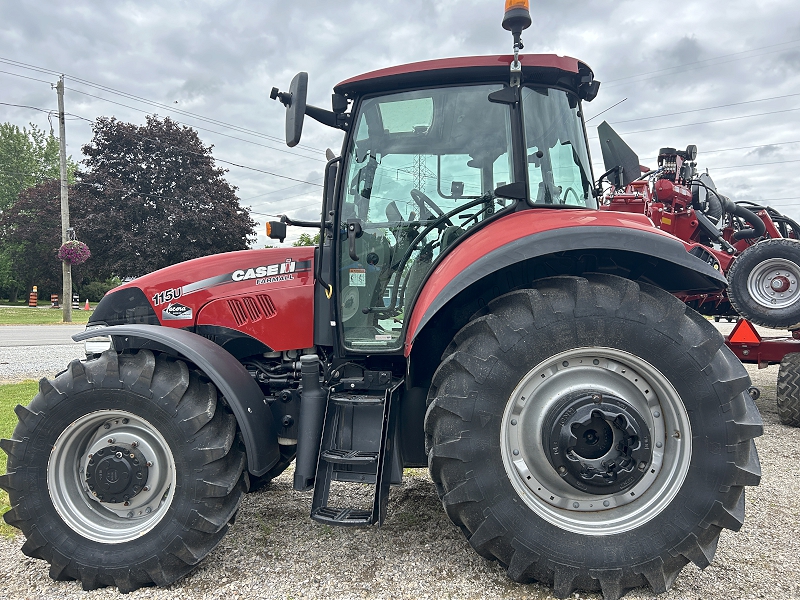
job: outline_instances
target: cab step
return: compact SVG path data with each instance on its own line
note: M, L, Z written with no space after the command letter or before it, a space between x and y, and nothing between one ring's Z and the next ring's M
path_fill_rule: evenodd
M386 515L389 487L392 480L394 432L397 408L404 381L392 378L390 372L375 372L365 371L363 379L350 379L332 388L328 397L314 487L311 516L316 521L330 525L343 526L365 526L382 523ZM372 508L332 506L328 504L332 482L372 484Z

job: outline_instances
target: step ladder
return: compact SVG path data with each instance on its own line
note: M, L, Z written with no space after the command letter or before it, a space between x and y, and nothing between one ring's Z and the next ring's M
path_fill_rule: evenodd
M391 372L365 372L365 377L344 379L330 388L328 398L314 488L311 517L318 522L338 526L367 526L382 523L385 519L392 473L394 433L399 392L404 382L391 377ZM372 509L332 506L328 504L332 481L366 484L373 485Z

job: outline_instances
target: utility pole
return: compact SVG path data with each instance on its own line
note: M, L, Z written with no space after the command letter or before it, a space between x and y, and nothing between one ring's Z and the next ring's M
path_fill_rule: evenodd
M69 221L68 189L66 155L64 100L64 76L61 75L56 86L58 98L59 125L60 165L61 195L62 244L68 241L70 229ZM63 322L72 322L72 289L71 266L68 262L62 261Z

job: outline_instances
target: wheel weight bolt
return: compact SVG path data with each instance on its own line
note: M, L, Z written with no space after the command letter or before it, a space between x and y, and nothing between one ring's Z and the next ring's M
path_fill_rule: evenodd
M567 468L562 465L563 466L559 466L558 469L559 474L563 475L566 474Z
M133 511L129 511L131 512L128 512L127 517L130 518L134 517L134 515Z
M129 421L129 419L127 418L123 418L122 421L123 424L127 424Z
M145 513L148 514L152 511L152 508L151 507L147 507L145 510Z
M647 465L646 466L645 462L640 462L638 466L638 468L640 471L644 471L645 470Z
M111 425L109 423L105 423L104 425L104 429L110 429Z

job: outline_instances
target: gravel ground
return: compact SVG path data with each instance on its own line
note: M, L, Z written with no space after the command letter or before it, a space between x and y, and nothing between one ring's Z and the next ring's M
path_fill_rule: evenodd
M291 490L291 471L281 476L266 491L246 496L234 526L216 550L209 555L193 573L167 589L147 588L127 595L128 599L226 598L338 598L493 598L550 599L548 587L516 584L507 579L502 568L479 557L445 515L425 470L408 470L403 485L392 488L388 518L382 529L341 529L317 524L309 519L311 494ZM723 531L714 563L703 572L689 564L663 599L800 598L800 539L796 534L800 520L800 483L792 468L800 462L800 430L779 425L775 401L776 366L761 370L748 366L753 381L763 392L758 402L765 424L765 435L757 440L763 474L761 486L748 489L746 522L740 532ZM84 593L77 582L52 582L45 562L27 558L18 550L24 541L20 534L14 540L0 539L0 598L19 599L48 598L122 598L114 587ZM81 356L68 347L33 348L29 358L20 367L1 364L25 354L18 348L7 354L0 351L0 380L53 374L63 369L69 359ZM637 599L654 597L647 589L633 590L626 598ZM347 488L349 495L365 494L368 490ZM593 594L574 594L576 598L601 598Z
M51 377L65 369L71 360L85 358L83 342L68 345L0 347L0 383L5 383L31 379L37 380L44 376Z

